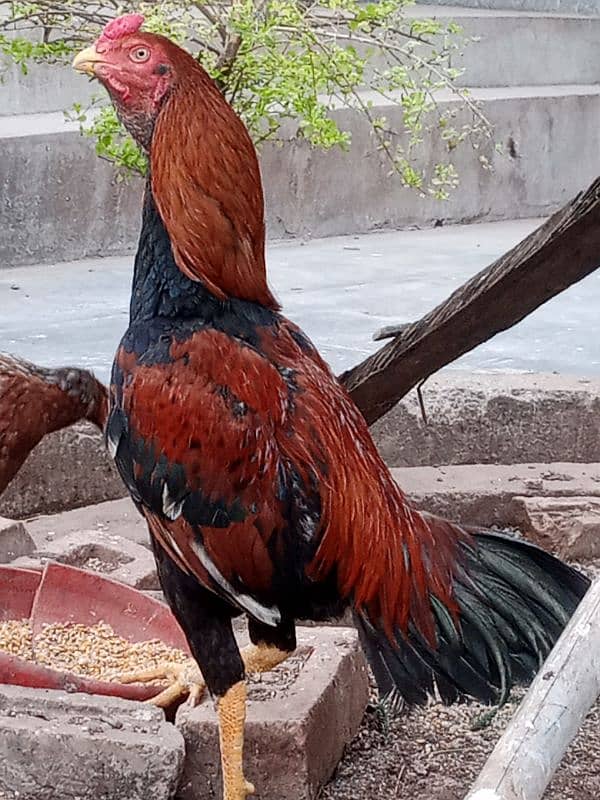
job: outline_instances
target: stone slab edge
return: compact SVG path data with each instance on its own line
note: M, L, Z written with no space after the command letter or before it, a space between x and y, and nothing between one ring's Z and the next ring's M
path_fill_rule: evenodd
M33 539L23 522L7 519L0 517L0 564L9 563L20 557L27 557L35 551L36 547Z
M112 532L84 528L69 533L59 538L52 538L41 544L34 553L15 559L12 563L17 567L38 569L49 561L55 561L72 566L89 569L88 560L93 559L110 564L111 568L105 571L107 577L141 590L159 590L160 586L156 570L155 560L149 549Z
M446 518L474 525L507 527L518 526L523 520L522 497L600 497L600 463L586 464L562 463L532 464L498 465L459 465L440 467L392 468L393 476L405 493L417 507Z
M173 725L166 723L161 710L143 704L112 698L0 685L0 791L13 800L54 800L59 797L67 800L113 800L123 798L130 800L169 800L175 792L183 765L184 745L181 735Z

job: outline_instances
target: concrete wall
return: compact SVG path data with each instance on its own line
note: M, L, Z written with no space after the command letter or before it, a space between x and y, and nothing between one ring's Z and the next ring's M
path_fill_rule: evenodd
M269 236L322 236L435 223L548 215L589 183L600 170L600 154L598 125L600 72L597 44L600 39L600 19L523 16L507 13L481 13L437 7L435 14L457 19L468 35L481 38L468 46L456 62L467 70L461 81L475 88L472 93L495 128L495 141L505 149L503 155L495 153L491 142L483 151L493 163L495 172L484 171L477 160L480 153L465 145L453 157L460 176L460 186L447 202L438 202L403 188L370 134L369 128L355 111L339 109L336 114L344 128L353 133L351 152L317 151L298 138L281 147L270 145L262 150L262 165L267 193ZM76 99L84 103L99 87L84 80L67 67L34 66L26 78L13 66L0 86L0 267L67 260L126 251L135 247L139 222L140 183L117 184L111 167L96 158L92 142L80 139L76 125L65 125L62 112ZM401 130L399 109L366 92L363 99L375 100L376 114L386 116L392 129ZM416 162L425 167L448 157L446 151L423 148ZM426 5L407 14L428 13ZM442 106L452 102L440 95Z
M0 74L2 78L0 85L0 117L5 116L70 110L75 101L85 106L92 98L101 94L98 83L87 82L68 65L30 63L26 75L19 66L5 60L0 60Z
M600 172L600 129L588 123L600 114L600 87L586 87L575 93L560 87L540 87L531 89L477 90L485 112L495 126L496 141L505 146L504 154L494 153L491 143L487 149L495 171L483 170L473 149L464 146L455 156L461 186L445 204L403 188L396 175L390 175L390 162L378 151L367 124L351 110L338 110L339 121L353 131L351 152L315 150L305 141L295 140L283 147L268 145L263 149L261 161L265 183L270 237L325 236L413 225L431 225L441 218L448 222L544 216L554 211L585 186ZM58 131L55 127L33 136L12 131L0 138L0 267L71 260L126 251L135 247L139 222L141 189L138 181L117 184L110 166L96 157L92 145L73 130ZM441 146L420 153L420 163L433 164L446 156ZM388 106L375 110L386 115L391 127L400 127L398 107Z
M539 13L574 14L600 16L600 3L596 0L418 0L419 5L428 5L457 6L476 9L525 11Z

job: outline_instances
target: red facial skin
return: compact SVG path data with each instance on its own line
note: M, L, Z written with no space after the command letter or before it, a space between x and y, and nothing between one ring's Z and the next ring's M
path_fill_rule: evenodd
M96 56L93 63L93 73L105 87L110 95L119 117L134 138L148 151L154 123L166 98L177 81L177 69L169 53L170 43L162 37L137 31L115 39L103 34L94 45Z
M143 110L150 114L156 114L161 101L173 82L173 71L167 55L162 47L155 41L150 43L144 34L137 33L116 41L112 41L106 38L100 39L96 45L96 51L105 59L97 64L95 72L97 76L105 85L111 95L132 110L139 111Z

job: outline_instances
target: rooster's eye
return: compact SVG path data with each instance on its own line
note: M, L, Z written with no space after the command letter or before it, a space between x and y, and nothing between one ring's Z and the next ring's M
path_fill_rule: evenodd
M139 63L144 62L148 60L150 56L150 52L148 48L139 46L132 49L130 53L130 56L132 60Z

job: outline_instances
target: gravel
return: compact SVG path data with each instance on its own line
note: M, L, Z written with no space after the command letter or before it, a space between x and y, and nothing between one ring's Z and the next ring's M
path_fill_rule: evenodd
M446 707L437 703L402 713L387 722L374 703L369 707L358 734L346 750L333 778L320 795L321 800L354 800L376 796L380 800L404 798L412 800L462 800L515 711L524 692L520 690L513 695L504 707L497 711L473 702ZM576 740L572 744L553 781L544 796L544 800L597 800L600 796L600 704L590 712Z

